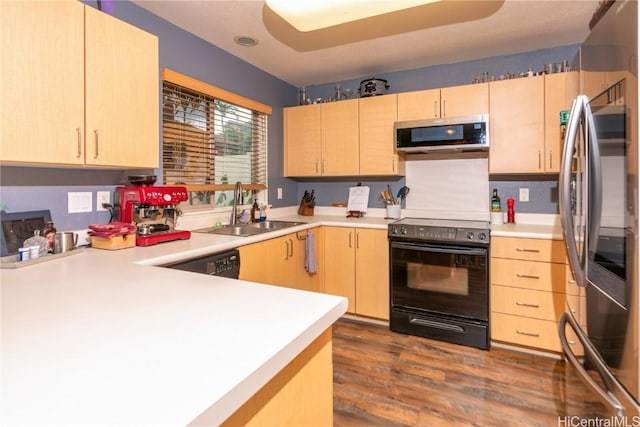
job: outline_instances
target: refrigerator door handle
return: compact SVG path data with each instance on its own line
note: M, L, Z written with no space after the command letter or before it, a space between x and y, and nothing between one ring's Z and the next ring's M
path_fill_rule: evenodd
M559 336L562 349L570 365L575 368L578 374L597 395L604 404L612 408L615 412L615 416L620 417L624 416L624 408L617 398L608 390L603 389L587 372L573 353L569 345L566 335L565 328L567 324L574 330L578 339L582 345L585 353L594 364L599 374L606 386L610 389L615 386L616 380L608 369L605 362L599 356L591 347L590 343L573 317L568 313L564 313L559 322Z
M589 227L587 237L588 253L590 258L595 252L599 238L599 234L602 212L602 171L598 141L595 126L595 121L588 102L585 106L585 127L587 131L586 139L588 146L586 155L587 161L587 177L590 189L588 197L589 210L587 214Z
M584 268L581 263L577 246L574 220L571 205L571 181L573 157L574 150L578 143L578 133L581 129L581 120L584 116L585 110L588 106L588 97L581 95L574 100L569 118L565 135L563 153L560 167L559 184L559 205L560 217L562 226L569 264L577 284L582 287L586 287L586 274Z

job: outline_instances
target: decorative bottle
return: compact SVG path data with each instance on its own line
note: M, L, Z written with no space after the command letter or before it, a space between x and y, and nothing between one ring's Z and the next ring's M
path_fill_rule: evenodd
M493 194L491 200L491 211L494 212L501 212L501 201L499 196L498 195L497 189L493 189Z

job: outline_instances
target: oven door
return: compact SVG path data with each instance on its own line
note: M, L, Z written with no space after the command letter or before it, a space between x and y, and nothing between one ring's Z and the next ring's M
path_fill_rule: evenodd
M479 320L488 321L488 249L481 247L469 247L434 244L419 242L406 242L392 241L390 245L391 273L391 308L427 311Z

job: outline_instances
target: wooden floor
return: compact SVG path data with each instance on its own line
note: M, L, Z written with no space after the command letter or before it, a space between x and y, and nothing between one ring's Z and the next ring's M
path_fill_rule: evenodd
M334 426L547 426L572 425L570 421L558 423L570 417L591 418L607 416L604 407L579 379L572 369L560 360L497 348L487 351L391 332L387 326L342 319L334 325L333 339L334 373Z

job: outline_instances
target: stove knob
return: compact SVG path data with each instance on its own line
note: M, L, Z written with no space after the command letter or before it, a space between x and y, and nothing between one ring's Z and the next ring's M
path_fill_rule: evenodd
M478 239L481 241L486 241L487 239L487 237L485 233L484 232L480 232L478 235Z
M468 234L466 235L468 240L472 240L476 237L475 236L474 232L470 231L466 233Z
M401 234L405 235L407 234L407 230L406 227L401 227L400 231L401 233Z
M164 194L163 197L164 201L169 202L170 202L172 198L170 194Z

